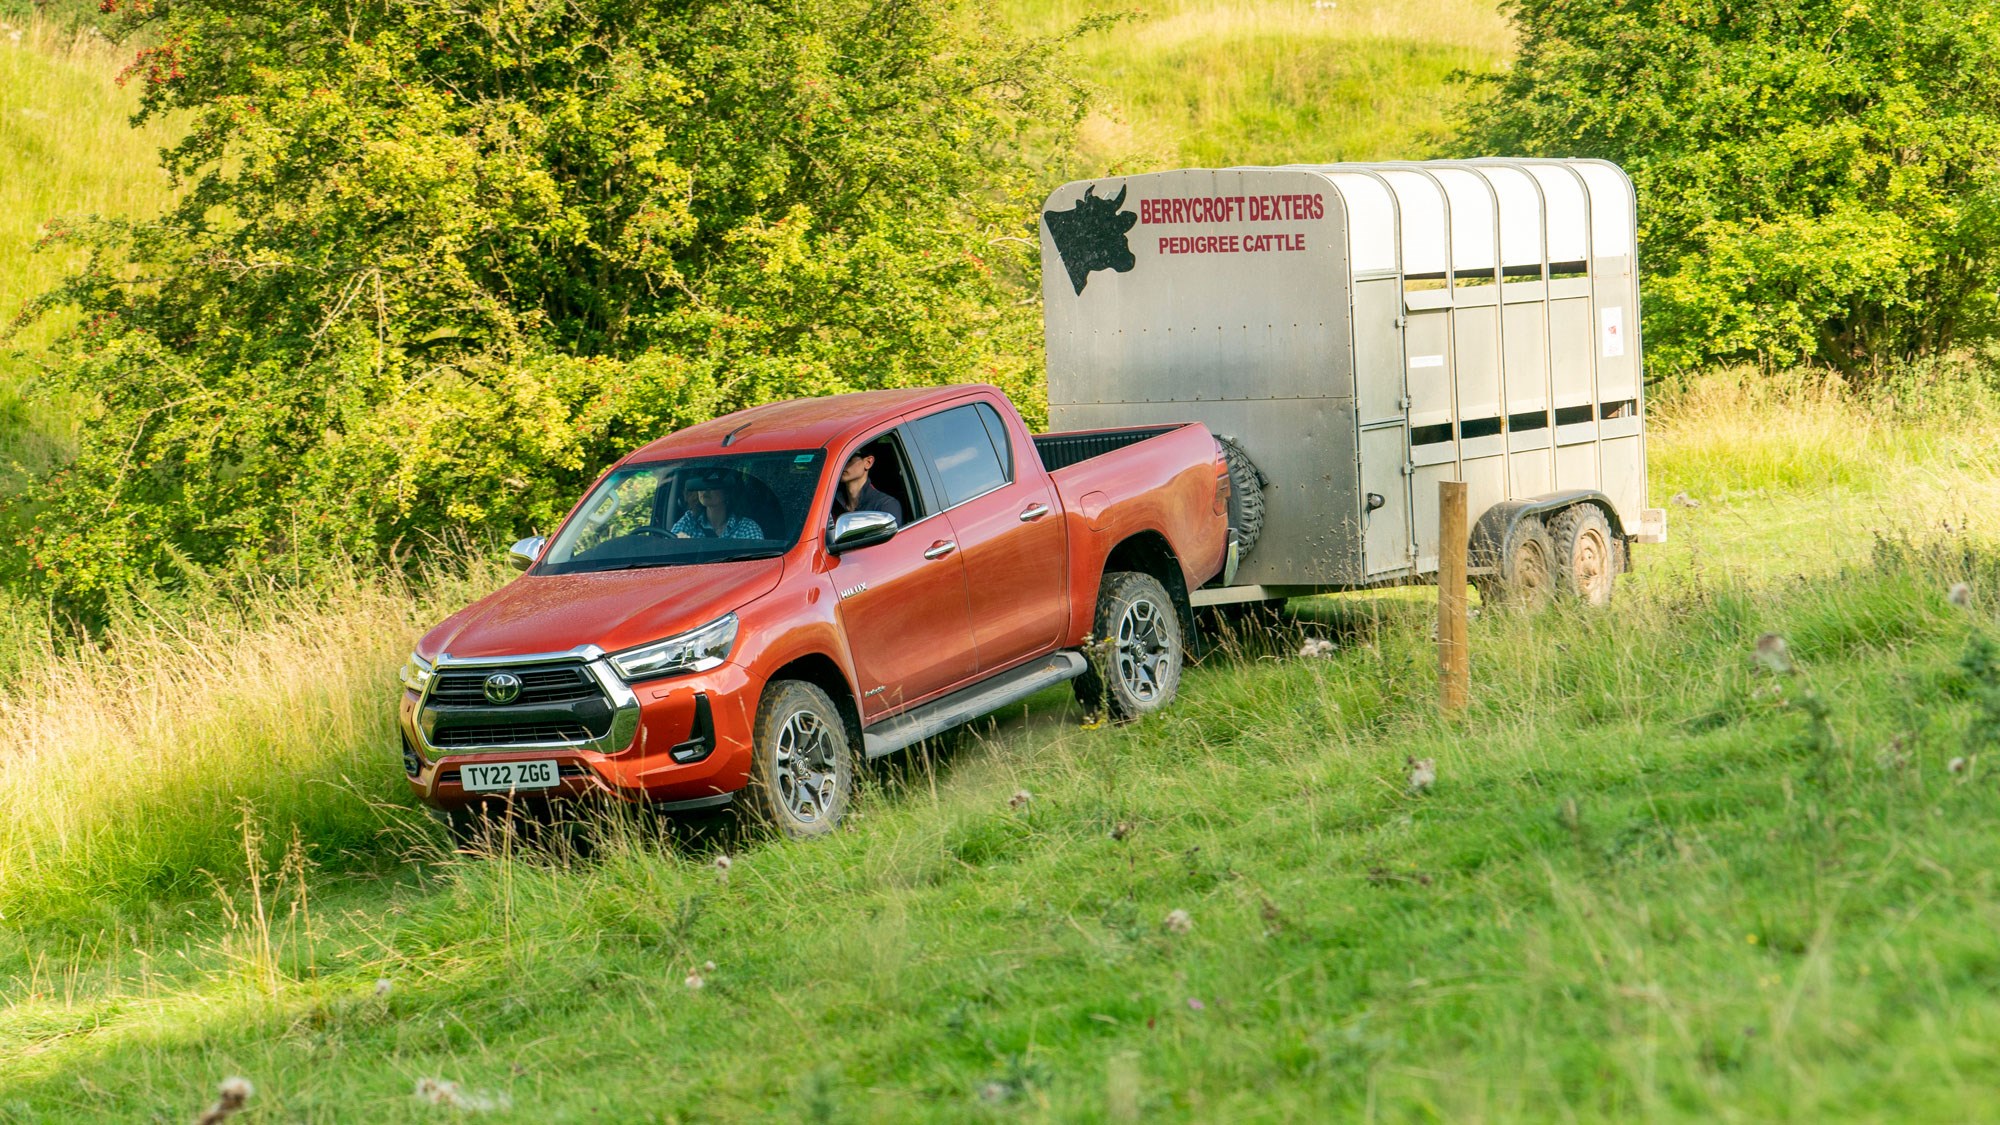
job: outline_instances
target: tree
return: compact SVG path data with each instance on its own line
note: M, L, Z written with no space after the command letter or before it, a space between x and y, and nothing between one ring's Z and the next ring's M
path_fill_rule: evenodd
M1649 353L1655 365L1670 369L1747 356L1780 363L1811 359L1855 371L1985 338L2000 328L1994 290L2000 279L2000 13L1989 0L1507 0L1521 49L1512 70L1477 83L1455 146L1461 152L1603 157L1625 166L1638 191Z
M142 117L184 114L186 138L161 157L182 192L157 220L56 226L47 238L87 244L92 264L29 310L81 312L48 382L92 404L76 461L38 484L39 520L24 542L35 570L59 593L86 602L127 581L171 582L178 568L245 567L332 550L380 554L425 531L547 529L599 467L643 440L715 413L774 397L974 378L1024 386L1040 331L1019 281L1033 272L1033 242L1012 237L1032 211L1032 177L1011 137L1076 121L1082 98L1056 71L1056 41L1003 42L979 32L951 0L473 0L359 0L298 4L253 0L105 0L149 36L126 75L145 84Z

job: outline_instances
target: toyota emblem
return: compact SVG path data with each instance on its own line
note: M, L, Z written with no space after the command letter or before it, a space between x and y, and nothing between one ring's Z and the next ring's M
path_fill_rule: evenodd
M520 677L511 673L499 672L488 677L484 680L482 691L487 700L498 705L510 704L519 697L523 686Z

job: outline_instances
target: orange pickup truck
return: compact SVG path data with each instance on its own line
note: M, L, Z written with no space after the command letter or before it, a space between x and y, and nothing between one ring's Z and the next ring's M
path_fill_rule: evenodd
M1033 436L997 388L962 386L842 395L754 407L661 438L628 455L600 478L552 537L524 539L512 552L524 575L428 631L404 667L400 721L407 778L417 797L460 822L483 801L609 796L678 811L737 802L789 835L828 832L848 809L857 757L887 754L1067 680L1087 706L1124 720L1164 707L1175 695L1191 625L1190 592L1222 575L1232 559L1230 473L1221 445L1201 424L1161 425Z

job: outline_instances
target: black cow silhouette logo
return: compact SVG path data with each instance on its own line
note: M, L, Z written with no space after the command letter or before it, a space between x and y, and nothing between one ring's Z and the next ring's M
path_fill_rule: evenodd
M1094 195L1094 187L1087 188L1082 198L1068 211L1043 211L1043 218L1076 293L1081 294L1091 272L1107 269L1122 273L1133 269L1136 261L1125 236L1138 220L1138 214L1118 210L1126 199L1127 189L1122 187L1115 198L1099 198Z

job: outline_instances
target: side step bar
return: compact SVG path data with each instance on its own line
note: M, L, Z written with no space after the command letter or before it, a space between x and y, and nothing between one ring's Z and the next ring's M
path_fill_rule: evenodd
M944 731L990 713L1006 705L1083 674L1089 667L1084 657L1076 651L1061 651L964 688L887 720L863 732L865 757L873 759L905 748Z

